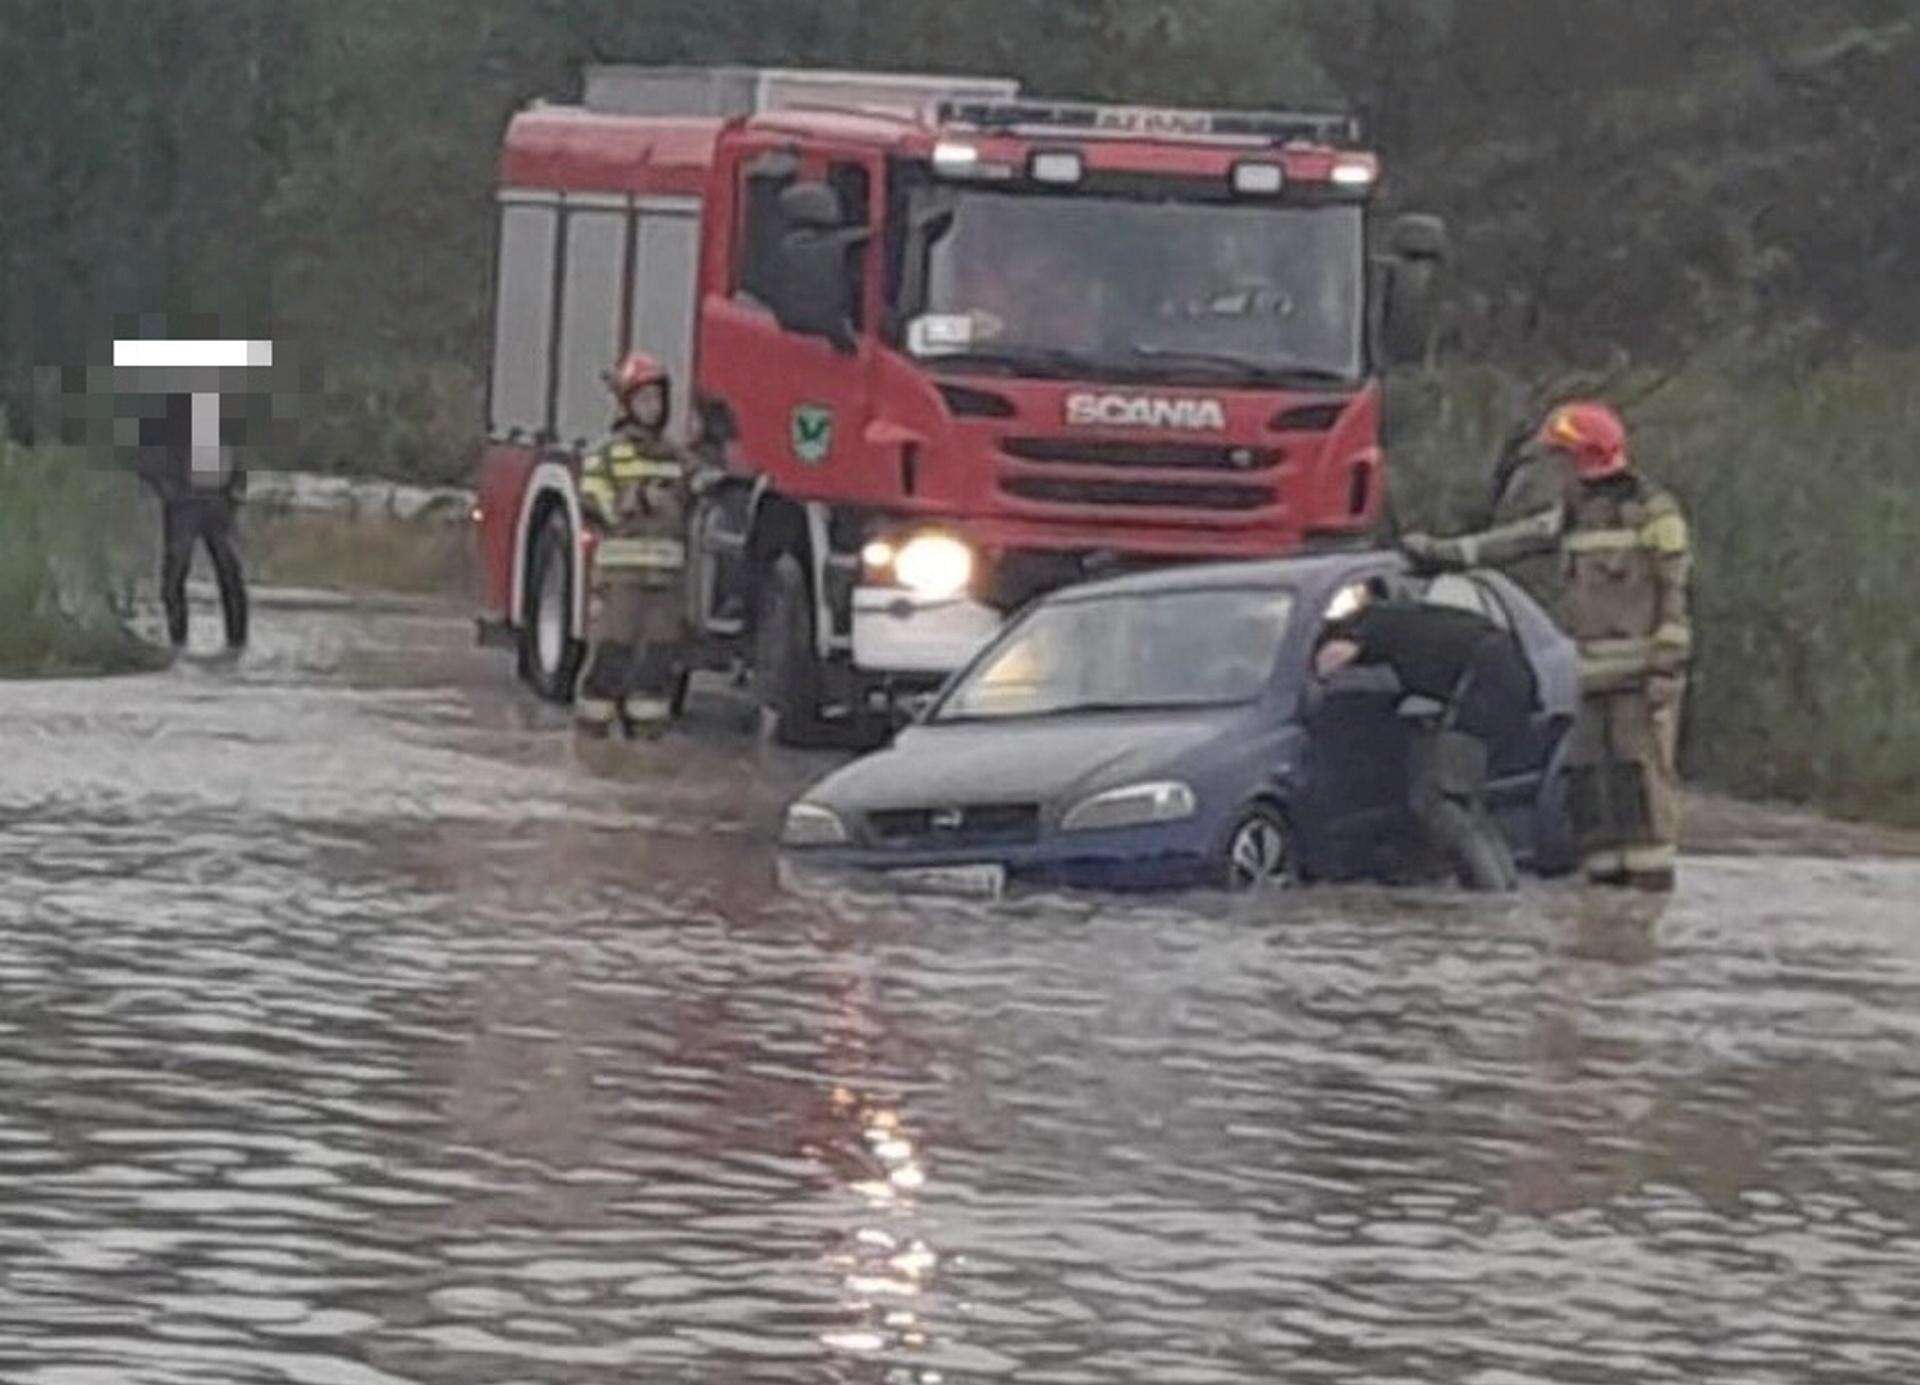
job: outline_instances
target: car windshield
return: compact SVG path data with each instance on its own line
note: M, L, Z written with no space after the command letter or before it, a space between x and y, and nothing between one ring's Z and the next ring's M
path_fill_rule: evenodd
M932 216L922 301L907 331L907 348L919 359L977 367L996 363L1013 373L1086 377L1225 380L1250 384L1340 383L1361 374L1363 309L1362 214L1358 207L1299 208L937 189L946 211Z
M1271 590L1216 589L1060 601L1038 608L953 689L936 712L935 721L1042 716L1071 712L1157 709L1237 703L1252 700L1270 681L1294 603L1291 593Z

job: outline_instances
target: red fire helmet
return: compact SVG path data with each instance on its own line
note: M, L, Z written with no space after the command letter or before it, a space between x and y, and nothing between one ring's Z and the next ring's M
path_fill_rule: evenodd
M665 370L655 358L643 352L632 352L625 355L607 378L609 388L623 407L629 404L636 393L650 385L665 384L668 378Z
M1572 456L1577 474L1584 480L1598 480L1624 472L1629 465L1626 428L1618 413L1603 403L1583 401L1558 406L1550 414L1539 435L1541 445L1562 451Z

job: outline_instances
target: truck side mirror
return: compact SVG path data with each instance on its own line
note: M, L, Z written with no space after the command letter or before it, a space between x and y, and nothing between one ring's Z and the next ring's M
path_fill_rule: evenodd
M1377 347L1390 365L1414 365L1424 360L1433 329L1436 276L1432 262L1386 259L1378 263L1378 280L1384 300L1378 322L1380 337Z
M1379 351L1390 364L1415 364L1424 358L1433 331L1439 266L1446 260L1450 249L1445 223L1438 217L1408 213L1394 220L1386 237L1390 254L1375 261L1375 285L1382 302L1377 322Z
M1445 262L1450 256L1450 244L1445 222L1437 216L1418 214L1406 214L1394 219L1387 238L1392 256L1404 261L1422 261L1434 264Z

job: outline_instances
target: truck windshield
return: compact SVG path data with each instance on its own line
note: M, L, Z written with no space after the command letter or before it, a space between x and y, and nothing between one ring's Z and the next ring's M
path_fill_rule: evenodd
M1253 700L1270 682L1295 600L1288 591L1226 589L1145 594L1059 601L1039 607L950 692L933 717L942 722L1232 704Z
M924 286L905 333L908 352L931 364L1073 378L1228 379L1253 384L1337 383L1355 380L1363 369L1364 274L1361 208L1350 206L1298 208L941 188L930 191Z

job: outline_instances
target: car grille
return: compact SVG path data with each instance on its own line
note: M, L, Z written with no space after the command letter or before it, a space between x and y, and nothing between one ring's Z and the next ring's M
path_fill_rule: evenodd
M922 808L877 811L867 814L867 826L874 843L884 847L964 847L1017 845L1035 842L1039 833L1040 809L1038 803L973 805L951 808Z
M1246 474L1272 470L1283 462L1286 454L1278 449L1171 442L1142 443L1061 439L1014 439L1003 440L1000 446L1005 454L1020 461L1068 466L1101 466L1113 468L1150 468L1174 470L1216 471L1232 474Z
M1276 491L1268 486L1221 483L1196 483L1062 479L1031 477L1014 477L1001 480L1002 491L1021 499L1059 504L1186 509L1238 512L1258 510L1275 504Z

